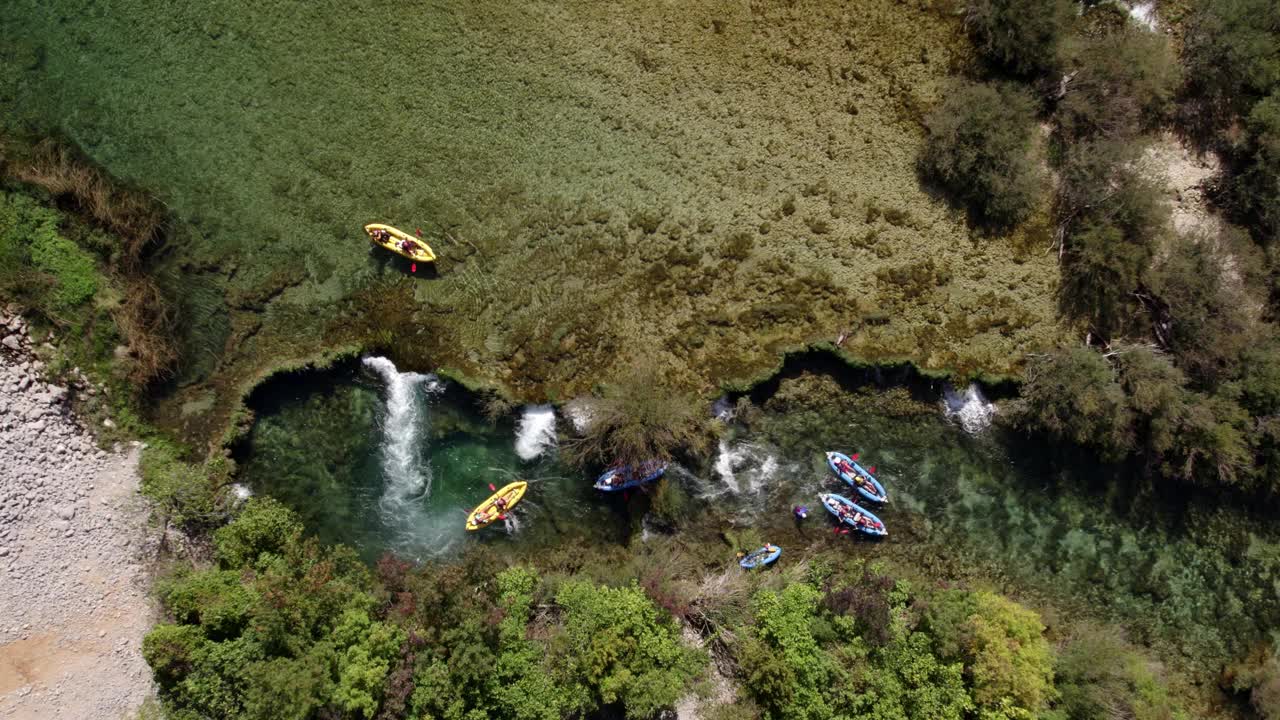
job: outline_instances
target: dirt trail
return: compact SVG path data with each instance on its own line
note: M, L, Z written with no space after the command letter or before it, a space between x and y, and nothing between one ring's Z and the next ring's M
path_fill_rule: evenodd
M146 510L137 492L139 447L136 443L115 452L102 451L66 407L66 389L44 383L22 320L0 311L0 720L65 718L105 720L130 716L154 690L151 675L141 655L141 641L154 616L146 562Z

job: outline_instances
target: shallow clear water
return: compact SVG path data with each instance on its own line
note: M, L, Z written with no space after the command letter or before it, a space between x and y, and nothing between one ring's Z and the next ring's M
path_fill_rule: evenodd
M693 500L680 529L697 539L725 530L743 530L795 550L832 544L871 556L906 559L938 579L979 577L1025 597L1045 596L1062 610L1123 623L1137 639L1164 646L1168 652L1209 667L1241 652L1280 619L1280 536L1262 519L1234 509L1204 510L1197 503L1124 492L1126 468L1104 466L1008 434L997 425L976 435L947 418L941 391L934 410L894 411L875 394L849 393L828 377L806 376L786 381L748 422L736 421L704 468L673 466L667 477ZM531 432L546 421L546 408L535 406L494 427L479 417L461 390L423 375L411 382L415 402L421 403L415 429L422 479L404 484L402 469L386 455L394 443L392 382L366 365L325 379L276 385L254 400L261 416L242 452L245 482L296 507L322 539L351 543L371 558L388 549L414 559L449 557L473 543L544 545L584 536L598 542L621 543L656 531L650 517L631 522L626 508L644 508L590 490L591 478L558 464L554 444L532 461L521 461L517 446L529 452ZM819 492L855 494L829 473L822 456L828 448L860 453L864 465L875 466L892 502L874 510L890 529L889 539L876 543L832 534L832 522L816 500ZM464 514L489 495L489 482L500 486L518 476L534 483L510 524L467 535ZM790 511L797 504L809 505L810 519L796 523Z
M517 452L515 428L509 424L489 425L470 405L464 391L431 375L398 372L387 360L380 358L318 380L271 384L253 400L261 415L241 452L242 479L257 492L275 497L299 511L308 525L325 541L349 543L371 559L388 550L416 560L454 556L470 543L554 542L566 535L585 535L613 540L624 525L609 506L596 503L590 489L558 464L553 451L524 461ZM491 494L490 485L500 487L519 478L532 484L528 494L506 521L474 534L465 532L466 514Z

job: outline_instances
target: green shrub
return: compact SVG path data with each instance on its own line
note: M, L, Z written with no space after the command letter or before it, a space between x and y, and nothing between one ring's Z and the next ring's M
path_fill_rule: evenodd
M93 256L62 235L59 230L61 214L24 195L0 192L0 289L6 289L30 303L37 312L64 322L74 319L75 310L94 297L105 280L98 270Z
M999 86L961 82L949 90L943 103L928 116L925 122L929 136L919 161L922 173L941 184L955 198L969 207L979 221L1001 228L1015 225L1028 217L1037 205L1044 189L1044 179L1033 153L1035 133L1034 103L1027 93L1010 85Z
M222 566L230 568L239 568L251 565L264 553L279 555L296 546L300 541L303 530L301 523L293 512L275 500L263 497L256 497L250 499L235 520L215 532L213 538L215 553Z
M569 458L581 464L637 464L656 459L668 460L677 452L686 450L697 451L706 447L709 437L708 421L698 409L701 405L695 398L671 387L660 378L654 368L642 365L634 368L618 382L606 386L601 395L584 401L591 418L583 436L563 444Z
M1189 717L1178 706L1151 665L1112 630L1095 627L1086 627L1073 637L1060 653L1055 665L1056 682L1061 696L1052 716L1066 720L1109 720L1116 717L1132 718L1136 720L1177 720Z
M983 591L972 592L953 590L936 594L929 607L928 622L944 660L963 660L972 688L972 694L981 718L985 720L1031 720L1038 717L1056 697L1053 675L1053 653L1043 635L1044 628L1037 613L999 595Z
M207 529L225 520L226 514L218 501L217 485L222 475L213 468L184 461L179 447L165 440L157 439L148 443L142 454L140 465L140 491L151 500L163 521L191 530Z
M1074 14L1074 7L1066 0L967 0L965 21L976 46L993 62L1023 76L1034 76L1048 71L1059 65L1059 46Z
M162 690L172 690L192 669L201 657L206 641L199 628L187 625L161 624L151 629L144 638L142 653Z
M200 626L207 637L214 640L237 637L248 621L249 611L257 600L250 588L242 585L239 571L211 571L179 575L159 582L157 591L166 609L180 623Z

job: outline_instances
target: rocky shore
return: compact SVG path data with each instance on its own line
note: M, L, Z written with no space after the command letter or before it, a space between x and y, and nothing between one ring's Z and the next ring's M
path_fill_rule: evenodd
M149 544L144 503L138 492L138 443L103 451L69 407L67 389L46 381L23 319L0 311L0 719L35 718L118 718L130 715L153 691L152 677L141 655L141 641L155 614L149 595Z

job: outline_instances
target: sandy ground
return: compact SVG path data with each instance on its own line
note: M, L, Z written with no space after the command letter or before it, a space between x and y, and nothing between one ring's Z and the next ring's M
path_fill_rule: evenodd
M1164 180L1166 191L1166 199L1170 203L1174 228L1180 234L1195 234L1198 230L1211 233L1220 230L1220 219L1209 210L1203 185L1221 171L1221 164L1217 157L1211 154L1198 155L1188 146L1171 133L1159 135L1146 153L1146 161L1154 172Z
M0 312L0 719L66 718L104 720L130 716L154 690L151 675L141 655L141 641L155 614L148 590L145 508L137 492L139 448L136 443L109 453L101 450L65 406L66 390L41 381L41 364L29 353L29 342L21 319Z

